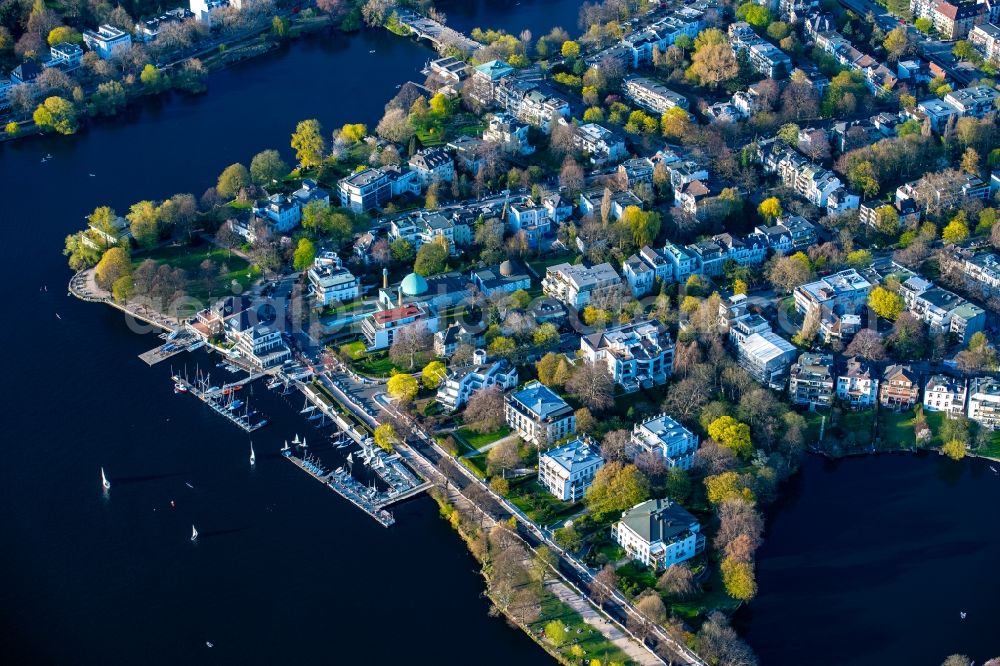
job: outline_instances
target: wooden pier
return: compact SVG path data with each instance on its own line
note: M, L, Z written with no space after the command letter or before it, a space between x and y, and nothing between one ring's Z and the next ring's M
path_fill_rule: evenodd
M251 424L248 417L236 414L219 400L227 394L221 389L210 391L203 391L185 379L176 375L172 378L177 386L183 387L185 392L195 396L214 411L242 429L246 432L251 433L266 425L267 421L263 420ZM228 386L242 385L240 382Z
M205 345L204 341L199 339L195 340L189 340L185 339L180 341L169 341L160 346L143 353L139 355L139 358L151 366L161 362L185 351L194 351Z
M319 481L369 515L384 527L390 527L395 521L391 513L384 509L384 505L373 500L368 489L350 475L348 471L331 472L312 460L304 459L294 455L289 448L281 452L284 457L315 479Z

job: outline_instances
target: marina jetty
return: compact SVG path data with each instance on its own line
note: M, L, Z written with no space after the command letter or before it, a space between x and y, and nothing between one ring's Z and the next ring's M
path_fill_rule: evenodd
M214 411L242 429L250 434L267 424L267 419L254 420L259 415L250 408L246 401L237 396L239 390L261 376L251 375L242 380L217 387L211 386L208 376L200 377L192 382L179 375L172 375L175 393L188 393L194 396L210 407Z
M163 344L139 355L139 358L150 366L154 365L186 351L194 351L206 345L205 341L183 330L179 330L172 333L161 333L159 337L165 340Z
M306 397L308 406L302 412L315 411L330 419L339 431L332 438L341 442L337 448L345 448L351 441L361 449L350 452L347 457L348 466L339 468L332 473L324 467L321 461L313 454L297 456L295 452L307 450L307 444L296 436L290 448L287 442L282 450L284 456L315 478L323 483L387 527L395 521L387 510L389 506L413 497L427 490L432 484L418 476L403 460L398 454L392 454L377 447L368 432L350 422L319 394L315 387L299 382L299 388ZM366 486L353 477L351 470L357 461L368 468L387 489L380 490L373 486Z
M298 457L286 441L281 454L299 468L371 516L384 527L390 527L395 521L393 515L378 502L379 492L372 487L365 486L342 467L334 471L327 469L317 457L307 452ZM299 442L297 435L293 444L304 451L307 447L305 441Z

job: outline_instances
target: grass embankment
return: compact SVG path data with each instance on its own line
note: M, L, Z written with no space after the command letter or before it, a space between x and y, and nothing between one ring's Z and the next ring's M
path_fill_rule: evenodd
M519 627L560 663L568 665L587 664L599 659L601 664L619 663L624 664L628 662L627 656L615 645L585 622L582 616L555 596L550 590L536 580L527 584L536 586L539 611L537 618L525 624L507 614L508 620ZM466 543L470 551L483 567L482 572L487 581L487 592L489 591L488 564L482 561L484 550L480 546L483 535L476 517L464 515L441 492L431 492L432 496L438 504L441 516L447 520ZM566 640L558 646L546 637L545 627L553 622L559 622L565 629Z
M339 346L339 351L351 361L352 368L360 374L372 377L389 377L394 371L404 371L391 360L387 351L367 352L365 345L362 341L356 341Z

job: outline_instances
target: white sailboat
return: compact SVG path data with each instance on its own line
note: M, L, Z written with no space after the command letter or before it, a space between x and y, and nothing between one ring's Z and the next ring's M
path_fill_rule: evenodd
M292 444L297 446L301 443L299 437L299 436L296 432L296 434L293 440L292 439Z
M192 525L192 530L191 541L193 542L197 540L198 538L198 532L194 525Z
M255 454L251 441L250 447L251 451L250 452L250 464L251 466L255 466Z
M288 451L290 447L289 448L288 441L286 440L284 441L284 445L281 450L282 451Z
M101 469L101 474L102 486L105 491L110 490L111 484L106 475L103 466Z

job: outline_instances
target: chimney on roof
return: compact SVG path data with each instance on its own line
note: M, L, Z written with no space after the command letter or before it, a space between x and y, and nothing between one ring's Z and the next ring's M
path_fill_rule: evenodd
M383 282L383 289L386 289L388 286L388 269L384 266L382 270Z

